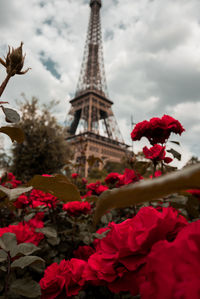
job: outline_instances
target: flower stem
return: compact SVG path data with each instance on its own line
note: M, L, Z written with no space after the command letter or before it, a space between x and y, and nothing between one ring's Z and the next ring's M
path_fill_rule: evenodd
M11 257L9 252L8 251L7 264L7 274L5 284L5 292L4 296L5 294L5 299L8 298L9 282L11 270Z
M2 83L0 87L0 98L4 90L7 85L8 82L11 77L8 73L5 79Z

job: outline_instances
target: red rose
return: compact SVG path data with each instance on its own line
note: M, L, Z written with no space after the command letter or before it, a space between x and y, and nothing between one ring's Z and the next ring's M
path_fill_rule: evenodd
M162 159L165 163L169 163L173 160L169 157L165 157L166 153L165 148L165 146L162 146L158 144L155 144L154 146L149 149L145 146L143 149L143 152L145 156L145 158L152 160L154 162L162 161Z
M154 177L158 177L162 175L162 173L159 169L158 171L155 171L154 176ZM150 174L150 178L153 178L152 174L151 176Z
M54 263L47 267L44 273L44 277L40 280L40 285L42 294L41 298L44 299L53 299L58 297L62 292L64 288L66 280L65 275L67 261L63 260L62 260L60 264Z
M69 215L74 216L80 216L82 214L86 214L90 213L91 209L91 206L89 202L83 202L85 201L80 202L78 201L74 201L72 202L68 202L68 203L63 205L63 210L68 212Z
M142 179L143 179L140 174L135 172L134 170L126 168L123 175L120 175L118 176L119 180L117 184L116 183L116 187L118 187L132 183L136 182Z
M105 179L105 183L108 184L115 184L119 179L119 174L117 173L110 173L110 175L109 173Z
M83 275L83 272L85 268L87 263L85 261L78 259L73 258L69 261L68 262L68 267L67 271L65 287L66 289L66 293L67 297L73 296L78 294L78 293L82 288L85 282Z
M155 117L151 119L149 120L151 121L144 121L137 124L133 130L131 134L131 137L133 141L139 140L142 138L140 137L145 137L149 140L152 145L159 143L164 144L167 140L169 137L171 133L175 133L181 135L184 130L184 129L178 120L175 119L168 115L163 115L163 117L161 118Z
M56 298L60 295L63 295L63 299L70 296L77 295L79 291L80 291L84 284L84 280L82 274L86 265L85 261L77 259L72 259L68 261L62 260L60 264L54 263L45 270L44 277L40 280L40 284L42 293L42 299L52 299Z
M164 160L164 162L168 164L172 162L173 160L173 159L169 157L165 157Z
M133 141L139 140L144 136L146 136L150 126L148 121L144 120L146 121L143 121L137 124L136 125L132 132L131 133L131 137Z
M200 199L200 189L190 189L188 190L185 191L191 194L199 199Z
M82 182L85 186L86 185L88 181L87 180L86 178L82 178Z
M26 207L30 204L30 200L27 196L22 194L23 195L20 195L14 203L14 205L17 207L15 208L22 209Z
M145 270L146 275L144 282L140 285L142 299L161 299L159 298L168 299L181 299L179 298L188 299L196 299L200 298L200 240L199 236L200 228L200 221L198 221L191 223L180 231L174 242L170 243L166 241L161 241L155 244L147 260L147 264Z
M114 292L119 292L119 285L122 291L129 291L135 296L138 292L138 284L142 279L144 265L145 266L147 258L152 246L157 242L161 240L173 241L179 231L185 227L188 224L186 219L178 214L178 212L172 208L163 208L160 212L151 207L145 207L140 210L136 216L119 224L111 223L109 225L110 230L104 238L98 241L96 248L96 253L90 256L84 272L84 278L96 285L105 284ZM125 277L137 277L137 279L133 280L132 284L128 284Z
M35 208L42 205L44 206L55 207L58 199L54 196L49 193L46 193L40 190L34 189L33 189L30 194L29 199L30 197L32 207Z
M87 192L85 195L81 196L81 200L82 199L89 197L93 195L93 192L90 190L88 191Z
M9 232L12 233L16 234L16 237L18 244L21 243L32 243L36 245L36 247L43 238L44 238L44 234L39 232L35 232L35 229L30 225L27 223L26 222L23 226L23 223L19 223L18 225L9 225L8 227L0 228L0 237L5 233Z
M90 191L92 191L91 195L99 195L103 192L108 189L108 187L103 185L102 185L100 181L95 182L97 183L91 183L86 186L86 188Z
M72 179L76 179L79 175L76 173L72 173L71 175Z
M90 256L96 251L90 246L84 245L86 246L79 246L78 249L74 250L73 253L74 257L78 259L81 259L87 261Z
M44 226L44 222L42 221L44 217L44 212L39 212L31 219L26 223L30 226L30 227L34 229L37 228L43 228Z

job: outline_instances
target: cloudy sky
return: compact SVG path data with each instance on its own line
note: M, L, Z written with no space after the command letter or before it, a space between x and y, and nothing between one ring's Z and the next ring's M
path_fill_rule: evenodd
M183 125L186 130L181 137L173 136L172 140L180 140L184 163L191 155L200 156L200 62L200 0L193 0L102 0L103 4L101 15L105 68L110 99L114 102L113 110L125 141L130 144L131 120L131 114L135 123L156 116L160 117L164 114L168 114L178 119ZM0 0L0 56L6 55L8 45L16 47L23 41L26 54L25 68L32 67L31 71L24 76L16 76L12 79L3 95L1 100L8 100L11 106L16 108L15 99L21 99L22 91L28 99L36 95L41 103L47 103L53 99L59 100L60 104L56 108L54 112L60 123L64 123L68 111L70 107L69 101L74 95L79 75L90 12L89 0ZM148 145L146 141L133 145L136 150L141 149L143 144ZM0 66L0 81L5 77L5 69Z

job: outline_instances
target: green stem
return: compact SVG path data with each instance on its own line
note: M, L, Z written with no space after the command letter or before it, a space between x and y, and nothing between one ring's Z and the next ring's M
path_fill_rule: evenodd
M153 161L153 177L155 177L156 168L157 166L157 162L155 161Z
M9 282L11 271L11 257L9 252L8 251L7 264L7 274L5 284L5 292L4 296L5 294L5 299L9 298L8 297L9 283Z
M5 79L2 83L0 87L0 98L4 90L7 85L8 82L11 77L8 73Z

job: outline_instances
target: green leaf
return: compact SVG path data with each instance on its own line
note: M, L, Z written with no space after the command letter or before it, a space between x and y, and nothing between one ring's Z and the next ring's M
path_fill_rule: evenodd
M107 211L113 208L123 208L138 204L140 203L154 201L158 199L173 193L188 189L193 189L200 188L200 163L197 164L178 171L173 172L151 180L152 179L145 180L132 184L123 187L118 189L114 189L105 191L101 194L97 202L94 218L95 225L105 213Z
M20 195L26 192L32 191L33 187L21 187L10 189L0 185L0 191L2 191L5 195L9 196L8 197L11 201L16 199Z
M170 141L170 142L180 146L180 142L176 141Z
M23 278L25 279L18 279L13 281L10 286L10 292L13 294L23 296L26 298L33 298L37 297L41 295L41 291L40 286L36 281L31 280L27 278Z
M6 272L7 272L7 267L3 266L1 266L0 269L1 271Z
M4 250L0 249L0 262L3 262L7 260L8 255Z
M49 243L54 246L59 244L60 240L60 238L58 236L57 232L54 228L50 227L43 227L45 228L36 229L37 232L41 232L46 236L48 243Z
M51 177L47 177L39 175L35 175L28 183L28 186L32 186L36 189L38 189L51 194L57 197L64 202L73 201L79 201L81 200L80 195L80 193L75 185L70 182L64 175L56 175Z
M17 247L17 243L16 236L14 233L5 233L1 236L0 240L1 238L0 246L1 248L8 252L13 250L13 249Z
M6 119L5 120L10 123L16 123L20 121L20 117L18 113L16 113L18 112L14 110L9 108L6 108L2 106L1 107L6 117Z
M16 260L11 264L11 268L15 268L18 267L22 269L23 269L28 266L32 264L39 263L45 263L45 261L41 258L37 256L26 256L19 258Z
M1 132L9 136L12 141L12 142L17 141L18 143L22 143L24 140L24 135L23 131L19 128L15 127L9 127L5 126L0 128L0 132Z
M15 250L14 252L13 250L11 257L13 257L17 255L18 254L29 255L36 251L40 249L40 248L31 243L22 243L18 245L17 246Z
M57 238L57 233L56 229L55 229L51 227L45 227L43 228L37 229L35 230L41 232L48 238Z
M172 149L166 151L172 154L174 158L178 159L180 162L181 158L181 154L175 150L171 148Z

